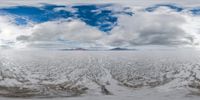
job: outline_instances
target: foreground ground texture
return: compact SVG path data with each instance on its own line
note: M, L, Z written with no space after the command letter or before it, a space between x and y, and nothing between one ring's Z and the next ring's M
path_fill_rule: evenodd
M9 100L13 99L18 100L26 99L61 100L69 99L70 100L117 100L168 100L199 100L200 96L200 51L188 50L145 51L63 51L27 50L19 51L21 50L2 50L0 53L0 93L1 97L0 100Z

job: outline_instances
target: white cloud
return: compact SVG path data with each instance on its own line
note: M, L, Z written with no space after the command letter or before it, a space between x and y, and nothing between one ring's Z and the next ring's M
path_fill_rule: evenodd
M53 9L55 12L64 11L62 10L67 11L74 13L78 10L74 8L71 7L73 6L67 6L65 7L58 7Z
M65 48L69 47L73 45L90 48L91 47L111 47L109 46L117 47L121 47L150 46L154 45L165 46L189 46L200 47L200 17L191 15L187 12L176 12L167 8L160 8L154 12L148 13L150 12L145 12L140 10L136 10L134 16L120 15L116 15L119 17L118 25L114 27L115 28L110 31L110 35L108 35L97 28L90 26L83 22L79 20L63 20L63 19L55 21L51 21L40 23L29 24L26 26L21 26L14 24L12 16L0 16L0 45L7 45L15 47L22 47L27 46L42 47L49 46L57 48L61 47ZM32 4L35 2L34 1L28 2ZM147 6L143 6L144 9ZM60 8L55 10L61 10ZM24 2L23 0L19 2Z
M29 32L30 34L30 29L27 27L17 26L19 25L14 24L13 19L9 16L0 16L0 45L5 45L6 47L6 45L10 46L14 45L17 41L16 38L18 35L22 35L24 34L28 35Z
M39 24L34 25L31 29L31 35L21 35L17 37L17 40L25 42L34 43L46 44L45 43L49 44L50 40L52 43L52 41L56 42L61 40L62 41L68 41L79 42L80 44L91 43L91 44L96 42L99 39L103 37L104 33L98 30L97 28L86 25L85 23L78 20L66 21L61 20L59 21L51 21ZM63 44L62 42L61 44Z
M87 25L83 22L76 20L72 20L74 21L67 22L59 21L47 22L40 24L37 25L33 27L33 37L32 35L31 40L45 40L49 41L59 39L57 38L61 38L65 40L80 41L84 41L82 42L89 41L87 42L92 41L98 39L103 35L99 30L93 27L91 27Z
M163 11L158 10L158 11L153 13L143 12L137 12L137 14L133 16L121 16L119 19L119 25L116 27L110 32L113 34L108 36L101 41L104 41L106 45L107 44L113 46L127 46L131 47L145 45L154 45L175 46L197 46L200 41L199 26L200 19L199 17L195 17L188 14L184 14L175 12Z
M25 0L0 0L1 4L0 5L2 7L8 6L25 5L32 5L37 6L41 3L57 4L61 5L70 4L81 4L85 3L88 4L92 4L96 3L94 4L107 3L116 3L125 5L134 6L147 6L158 3L172 3L170 2L181 4L179 5L195 6L199 6L200 2L199 0L108 0L110 1L106 0L66 0L68 1L64 0L27 0L29 1Z
M25 26L20 26L15 24L13 18L9 16L0 16L0 46L4 46L6 45L10 47L24 47L28 45L39 44L45 45L45 44L49 45L50 43L52 44L60 45L64 44L62 41L71 41L76 42L80 44L92 44L94 43L99 39L101 38L106 34L97 29L97 28L86 25L87 24L83 22L78 20L65 21L67 20L51 21L38 24L34 24ZM60 44L59 43L58 41L61 41Z

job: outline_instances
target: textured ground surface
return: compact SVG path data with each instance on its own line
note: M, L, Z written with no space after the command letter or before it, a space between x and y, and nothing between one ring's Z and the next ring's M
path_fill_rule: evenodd
M121 99L131 100L134 98L140 100L179 100L198 100L200 97L200 66L199 51L184 50L178 51L54 51L36 50L32 51L26 50L23 51L5 50L0 51L0 95L2 96L1 100L9 99L17 99L21 100L22 98L27 99L50 99L63 100L67 98L74 100L86 100L90 99L101 100L123 100Z

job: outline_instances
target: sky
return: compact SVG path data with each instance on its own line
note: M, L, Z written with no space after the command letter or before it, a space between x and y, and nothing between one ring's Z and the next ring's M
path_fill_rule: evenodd
M0 0L0 48L17 48L21 49L26 48L41 48L70 49L79 48L101 50L101 49L124 48L130 49L135 48L155 48L153 47L161 48L165 47L170 48L183 48L187 47L196 48L200 47L200 0Z

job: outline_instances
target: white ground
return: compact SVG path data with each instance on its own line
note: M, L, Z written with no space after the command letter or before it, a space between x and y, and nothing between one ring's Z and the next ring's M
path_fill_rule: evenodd
M200 60L199 51L184 50L178 51L117 51L113 52L109 51L36 51L18 51L6 50L0 52L0 95L4 96L0 100L24 100L22 99L37 100L41 99L44 100L116 100L200 100ZM102 86L103 86L113 95L107 95L102 92ZM72 96L77 93L81 95L67 98L66 96ZM22 96L17 98L13 96ZM5 96L11 96L13 97L4 97ZM88 88L85 90L82 88Z
M163 91L152 89L154 90L146 89L141 89L143 90L138 90L132 91L131 95L120 95L104 96L85 96L77 97L61 98L30 98L3 98L5 97L0 98L0 100L199 100L200 97L198 96L191 95L187 95L187 91L182 90L172 91Z

